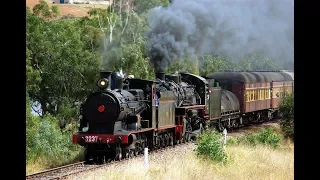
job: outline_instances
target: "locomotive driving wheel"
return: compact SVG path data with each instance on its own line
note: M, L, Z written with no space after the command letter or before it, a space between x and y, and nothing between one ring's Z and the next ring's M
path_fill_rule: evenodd
M169 141L171 142L169 142L170 146L173 146L174 144L173 137L174 136L170 133Z
M204 127L202 123L200 123L200 134L203 134L204 130Z
M187 123L187 126L185 135L184 140L185 138L185 142L189 142L191 138L191 135L190 135L192 131L192 127L190 123Z
M125 149L124 156L127 160L128 159L134 157L134 151L130 149Z
M91 153L88 147L86 147L84 151L84 158L86 162L89 162L91 157Z
M143 154L144 152L144 148L146 147L145 142L144 140L143 142L141 142L140 150L140 154Z
M220 132L221 132L225 129L224 128L221 122L218 122L216 126L217 130Z
M115 160L119 160L119 162L122 158L122 151L121 147L116 147L116 153Z
M139 155L139 151L140 150L136 149L134 151L134 156L135 156Z
M262 121L261 114L259 111L256 116L257 120L257 123L262 122L261 119Z
M166 133L165 138L165 147L169 146L169 137Z
M237 129L239 126L239 124L238 119L233 119L232 122L232 128L233 128Z
M272 115L271 111L268 111L267 116L267 121L273 120L272 119Z

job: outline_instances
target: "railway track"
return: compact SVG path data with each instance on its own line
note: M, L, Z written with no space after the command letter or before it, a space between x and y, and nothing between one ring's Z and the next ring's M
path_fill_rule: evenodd
M145 156L143 155L145 154L140 154L136 156L134 156L131 158L124 159L120 161L113 161L102 164L86 164L85 161L80 162L67 165L43 171L40 172L27 175L26 178L27 180L31 180L35 179L40 180L48 180L61 179L65 179L71 176L78 174L87 172L91 170L100 168L105 167L116 164L120 164L125 162L133 158L137 158ZM161 152L171 148L181 147L182 146L187 145L193 142L188 142L186 143L178 144L174 146L170 146L163 148L154 150L149 153L149 155L153 155L152 154Z
M84 161L82 162L80 162L67 165L43 171L36 173L30 174L26 176L26 179L40 179L38 180L45 179L60 179L69 175L69 174L73 174L79 172L84 171L91 168L94 168L95 166L86 165Z

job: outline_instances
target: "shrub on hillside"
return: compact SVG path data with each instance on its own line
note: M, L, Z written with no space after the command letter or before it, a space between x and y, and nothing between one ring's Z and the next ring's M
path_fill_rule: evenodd
M38 155L39 156L43 156L54 159L54 158L58 157L62 158L67 155L68 149L68 143L69 145L68 139L64 137L64 136L60 130L57 121L54 117L50 115L46 115L42 120L39 130L35 137L34 146L34 153Z
M282 118L280 122L281 128L284 133L284 136L288 138L294 139L294 94L291 94L291 95L284 97L279 107L279 110L282 114Z
M198 141L197 148L196 146L196 151L198 155L202 155L208 157L209 157L209 159L220 162L226 162L227 158L227 155L224 149L222 140L221 139L221 134L215 131L207 131L205 132L199 136Z
M278 147L280 142L280 135L278 135L278 134L274 132L272 128L266 128L268 129L264 129L259 133L257 135L257 139L259 143L270 145L274 147Z
M45 115L41 120L41 122L38 131L35 135L32 142L28 156L29 156L29 159L36 160L41 158L47 161L50 165L54 166L62 164L72 160L81 149L77 146L73 145L71 141L71 132L65 132L61 131L56 118L50 115Z
M254 146L259 144L270 145L276 148L277 147L279 146L280 142L280 135L275 132L272 128L267 128L262 130L257 133L247 134L247 135L235 138L231 138L227 139L227 145L232 145L245 144L252 145Z
M40 117L38 117L32 114L32 108L31 110L32 103L29 98L28 93L26 93L26 160L27 162L34 158L32 155L33 155L32 150L33 152L33 142L38 131L40 122Z

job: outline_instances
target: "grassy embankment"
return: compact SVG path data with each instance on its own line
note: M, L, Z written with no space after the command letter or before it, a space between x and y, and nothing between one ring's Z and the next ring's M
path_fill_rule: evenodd
M294 145L292 141L287 139L282 138L281 129L277 126L273 126L274 134L278 134L281 138L278 142L274 141L271 145L258 143L255 145L244 143L235 143L237 137L228 137L228 145L225 149L228 159L226 163L212 161L207 158L202 158L196 155L196 151L192 151L195 146L191 146L185 149L173 150L165 153L158 157L150 156L150 161L149 168L147 169L143 167L143 158L130 160L127 164L113 168L101 169L78 178L83 179L111 179L118 180L131 179L133 178L138 179L181 180L179 179L192 180L198 179L205 180L221 179L226 180L249 180L247 179L257 180L261 179L266 180L289 180L294 179ZM261 128L254 128L248 131L252 135L244 135L242 139L252 140L253 135L252 134L261 132ZM268 138L275 137L272 133ZM274 148L273 144L277 144L277 148Z

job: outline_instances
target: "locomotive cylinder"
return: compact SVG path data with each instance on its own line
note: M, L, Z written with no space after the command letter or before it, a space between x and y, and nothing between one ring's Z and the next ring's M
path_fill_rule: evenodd
M128 138L128 144L131 145L135 145L137 140L137 138L135 134L130 134Z

